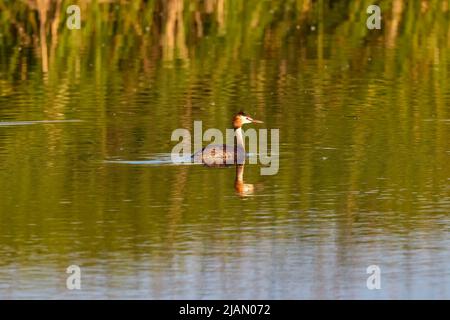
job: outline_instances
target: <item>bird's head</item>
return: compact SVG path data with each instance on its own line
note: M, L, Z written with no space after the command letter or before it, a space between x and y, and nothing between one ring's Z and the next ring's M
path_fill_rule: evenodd
M232 121L233 125L234 128L237 129L242 127L242 125L252 123L263 123L262 121L254 119L249 115L244 113L243 110L235 115L234 116Z

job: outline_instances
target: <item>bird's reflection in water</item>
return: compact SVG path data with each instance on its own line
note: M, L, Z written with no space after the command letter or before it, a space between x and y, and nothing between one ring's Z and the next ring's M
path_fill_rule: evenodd
M235 188L236 192L241 196L245 196L252 195L254 192L254 185L252 184L248 184L244 183L244 178L243 180L244 172L244 164L237 164L236 167Z

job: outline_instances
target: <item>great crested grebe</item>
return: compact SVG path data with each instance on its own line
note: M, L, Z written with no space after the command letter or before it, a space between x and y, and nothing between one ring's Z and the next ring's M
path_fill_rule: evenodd
M244 124L255 123L263 123L262 121L256 120L241 111L234 116L232 122L236 139L236 144L232 145L221 144L209 145L193 155L194 162L203 163L208 166L224 166L237 163L242 164L244 163L246 154L242 131L242 127Z

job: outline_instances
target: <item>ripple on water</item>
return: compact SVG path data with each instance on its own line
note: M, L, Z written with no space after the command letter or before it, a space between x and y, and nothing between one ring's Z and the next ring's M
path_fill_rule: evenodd
M74 119L70 119L72 120L45 120L25 121L0 121L0 126L23 126L27 125L46 124L69 123L73 123L82 122L82 120Z

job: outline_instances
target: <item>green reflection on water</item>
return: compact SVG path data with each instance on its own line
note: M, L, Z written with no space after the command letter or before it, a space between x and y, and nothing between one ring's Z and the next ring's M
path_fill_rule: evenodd
M263 298L360 297L449 297L449 170L450 103L449 64L450 25L448 1L380 1L384 22L381 30L367 31L365 9L372 1L222 1L186 2L173 1L79 2L82 10L82 30L66 29L64 8L73 1L31 2L0 1L0 120L20 125L0 125L0 283L0 297L71 296L64 288L65 267L76 262L86 268L85 295L95 297L259 297ZM264 128L280 128L280 170L276 176L260 176L258 165L245 166L245 183L252 184L255 191L246 198L236 195L235 169L214 169L197 166L115 165L104 160L146 160L171 151L170 133L177 128L193 129L193 120L203 120L204 127L229 128L232 114L242 109L264 122ZM384 283L386 290L378 296L365 290L365 267L376 262L389 271L392 282ZM78 122L21 123L44 120L82 120Z

